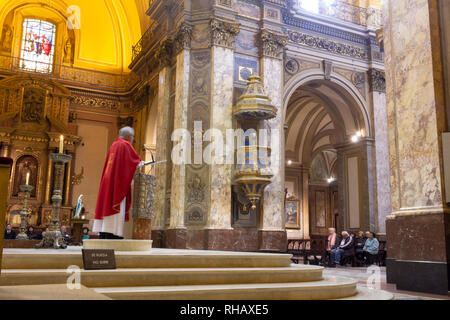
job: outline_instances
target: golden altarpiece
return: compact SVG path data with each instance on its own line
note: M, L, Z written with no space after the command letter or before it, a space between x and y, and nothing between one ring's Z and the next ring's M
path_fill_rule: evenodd
M49 159L49 154L56 151L59 145L61 135L64 135L64 147L65 153L74 155L77 145L81 142L81 138L73 134L74 130L69 123L69 103L72 98L70 91L54 81L34 75L19 75L0 80L0 133L1 155L12 158L14 162L9 185L6 220L15 227L20 225L20 215L23 199L19 186L24 184L26 175L30 174L29 182L34 188L30 195L28 212L29 216L28 220L29 224L39 229L43 228L50 223L52 186L54 180L52 163ZM71 195L71 178L73 171L71 161L66 166L64 181L63 198L60 219L61 225L69 225L72 210Z

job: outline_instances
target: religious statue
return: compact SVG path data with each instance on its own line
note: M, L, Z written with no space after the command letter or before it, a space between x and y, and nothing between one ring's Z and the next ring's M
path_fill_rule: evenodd
M13 34L11 27L10 28L7 24L3 29L3 40L2 44L3 48L9 51L10 50L12 46Z
M45 92L39 89L35 88L28 88L24 93L23 104L22 117L22 121L27 122L39 122L42 120L43 116L45 100Z
M74 219L80 219L80 214L82 210L84 207L82 197L83 199L83 195L81 194L78 199L76 208L75 210Z
M64 50L64 61L67 63L71 63L72 61L72 44L70 38L66 40L66 42Z

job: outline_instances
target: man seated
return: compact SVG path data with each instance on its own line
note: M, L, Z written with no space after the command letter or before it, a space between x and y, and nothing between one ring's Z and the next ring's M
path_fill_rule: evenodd
M354 252L354 243L353 239L349 234L347 231L343 231L342 234L342 239L340 242L339 246L335 249L331 250L331 262L335 265L340 263L341 261L341 257L353 256Z
M39 233L35 232L33 227L31 226L29 226L27 231L26 233L28 237L29 240L41 240L42 238L42 237Z
M375 234L372 232L367 231L369 232L366 232L367 239L364 246L363 250L365 259L366 261L366 265L371 265L374 263L375 257L378 253L379 251L379 242L376 238Z
M8 224L4 233L4 239L12 240L16 238L16 233L12 228L11 224Z

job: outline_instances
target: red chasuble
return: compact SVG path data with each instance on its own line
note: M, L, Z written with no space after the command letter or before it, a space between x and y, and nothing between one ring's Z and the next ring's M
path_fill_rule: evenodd
M102 220L106 217L120 213L120 204L126 195L126 222L129 218L128 212L131 205L131 184L137 167L141 160L140 156L136 152L131 144L126 140L122 138L117 138L109 149L106 159L102 175L95 213L95 220Z

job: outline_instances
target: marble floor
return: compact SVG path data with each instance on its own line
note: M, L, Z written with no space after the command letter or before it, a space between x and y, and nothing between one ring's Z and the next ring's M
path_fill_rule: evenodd
M392 284L388 284L386 281L386 267L380 267L379 272L380 278L379 289L387 291L393 293L395 297L394 299L397 300L450 300L450 296L435 295L431 294L424 293L412 292L397 290L396 285ZM339 267L336 268L325 268L323 275L326 276L339 276L352 278L358 280L359 286L364 287L369 287L371 286L369 277L373 275L369 273L367 268L363 268Z

